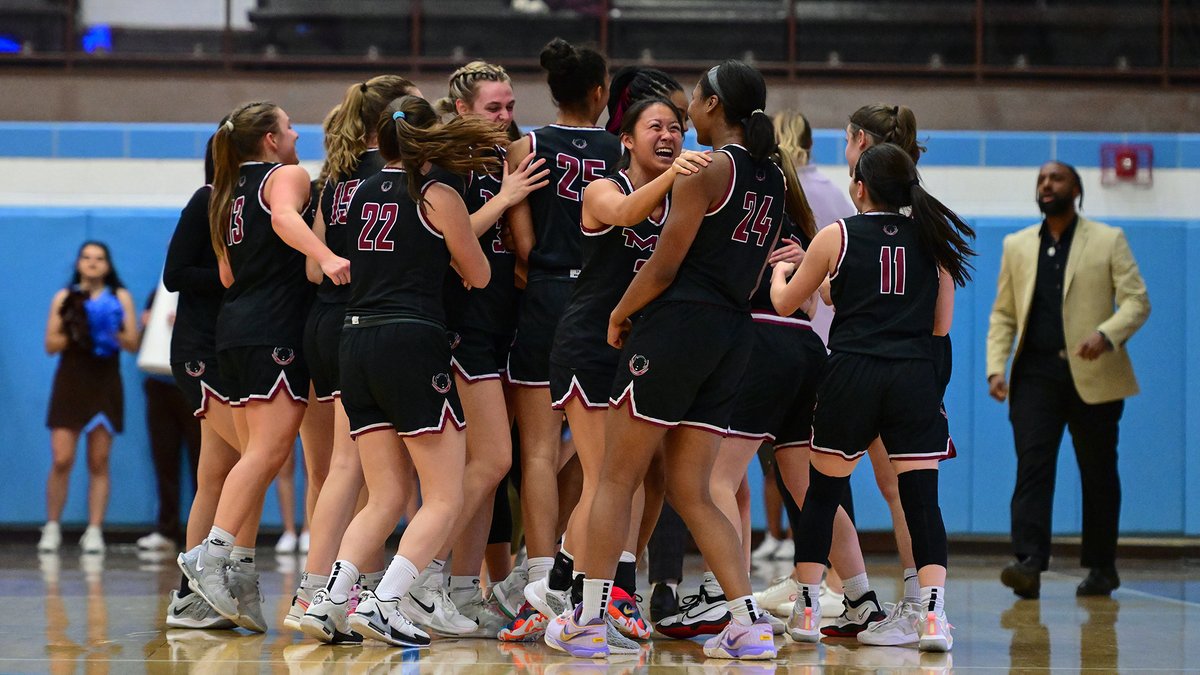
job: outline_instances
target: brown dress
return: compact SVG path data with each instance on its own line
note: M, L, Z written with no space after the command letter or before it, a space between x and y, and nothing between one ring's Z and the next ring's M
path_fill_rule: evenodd
M123 414L124 406L119 353L106 357L96 356L89 351L73 345L62 352L54 377L46 424L50 428L64 428L80 432L100 414L104 414L115 433L123 432Z

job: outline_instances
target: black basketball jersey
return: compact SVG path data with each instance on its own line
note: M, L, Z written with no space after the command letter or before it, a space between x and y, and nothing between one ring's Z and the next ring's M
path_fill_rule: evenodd
M773 161L755 162L744 147L730 143L716 151L730 157L732 169L727 193L721 203L706 214L672 284L660 297L664 300L701 302L749 311L751 298L760 283L767 257L775 245L783 222L786 182L782 172Z
M622 152L619 139L602 128L586 127L571 127L551 124L530 133L531 154L546 160L543 167L550 170L549 185L530 194L528 198L534 226L535 243L529 258L530 277L540 274L563 275L577 274L582 265L580 225L583 193L587 185L610 174Z
M491 280L486 287L467 290L463 287L461 277L451 268L446 275L445 300L447 325L452 328L472 328L502 334L514 333L516 320L517 290L514 284L515 256L504 244L501 234L503 216L479 237L479 242L491 269ZM469 213L474 213L500 192L502 176L473 172L462 181L461 193ZM497 153L503 162L504 150L497 147Z
M263 162L248 162L243 164L232 194L233 202L225 235L229 261L235 280L225 293L217 324L216 343L218 351L233 347L250 345L299 347L310 296L309 283L305 275L305 256L284 242L272 228L270 208L264 202L263 188L270 174L283 165Z
M215 339L216 324L225 289L220 281L218 264L211 242L208 215L211 186L205 185L197 190L182 211L169 245L164 270L164 282L168 289L180 293L171 337L170 358L173 362L212 358L216 354Z
M765 314L778 315L770 298L771 277L773 268L769 266L765 266L758 286L750 300L751 311L756 314ZM804 241L799 235L792 221L785 213L778 242L777 249L790 241L804 246ZM803 310L798 310L788 317L807 321L811 319Z
M321 189L320 205L326 228L325 233L326 246L337 256L345 257L349 244L346 233L346 214L354 192L362 181L376 174L385 164L377 149L369 149L359 155L357 165L348 175L329 176ZM323 277L316 298L323 303L345 304L349 297L349 285L335 285L329 278Z
M831 327L829 345L831 351L857 353L889 358L932 358L930 339L939 284L937 262L922 246L916 224L911 218L895 213L869 213L851 217L836 223L842 230L843 244L836 270L831 276L831 295L836 312Z
M582 228L583 267L574 286L571 298L557 328L551 360L564 366L575 367L615 368L619 352L606 343L609 317L636 274L652 254L670 207L668 195L658 219L648 218L631 227L609 226L601 230L591 231ZM622 171L607 178L616 184L628 196L635 190L626 173Z
M348 252L352 273L349 299L346 312L348 322L353 322L356 317L407 317L444 323L443 292L444 275L451 258L443 237L428 221L423 212L409 195L407 174L403 169L386 168L361 183L353 196L348 210L346 226L350 244ZM427 178L422 187L422 195L438 181Z

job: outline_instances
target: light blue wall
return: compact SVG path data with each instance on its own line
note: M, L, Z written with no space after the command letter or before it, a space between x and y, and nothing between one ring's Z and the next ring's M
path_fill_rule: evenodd
M118 268L139 304L155 285L177 213L174 209L38 208L0 207L0 262L11 281L10 292L0 297L0 412L5 420L0 467L18 474L0 492L0 526L44 520L44 481L50 462L44 415L55 362L41 350L49 298L67 279L79 243L91 237L109 242ZM1091 216L1124 227L1149 289L1153 310L1149 323L1128 344L1144 393L1128 401L1121 430L1120 464L1124 487L1122 521L1124 533L1200 534L1200 392L1200 361L1186 346L1200 344L1200 275L1187 270L1200 268L1200 221L1117 220ZM941 482L943 514L952 533L1006 534L1015 462L1006 408L987 397L984 379L984 344L1003 235L1032 222L1028 219L971 217L978 231L975 281L956 297L954 376L945 400L960 457L944 464ZM0 124L0 156L77 157L96 151L120 157L195 157L208 131L204 125L54 125ZM931 132L930 152L923 164L950 166L1035 166L1053 152L1073 158L1080 166L1096 166L1098 143L1123 138L1098 135ZM109 523L146 525L154 520L155 498L143 412L141 377L129 355L123 359L126 396L126 433L116 440L112 457L113 491ZM1078 474L1068 439L1061 455L1054 529L1061 534L1080 531ZM1200 167L1200 138L1193 136L1140 137L1156 146L1156 167ZM860 526L866 529L889 529L888 513L874 486L868 466L854 476ZM83 521L85 476L81 454L73 478L65 521ZM828 165L839 160L838 132L818 132L815 159ZM266 525L279 523L275 497L267 497ZM302 158L317 159L320 148L303 144ZM96 143L79 141L79 133L104 135ZM763 526L762 508L755 508L755 527ZM316 138L313 130L301 129L302 137ZM756 494L762 481L751 471Z

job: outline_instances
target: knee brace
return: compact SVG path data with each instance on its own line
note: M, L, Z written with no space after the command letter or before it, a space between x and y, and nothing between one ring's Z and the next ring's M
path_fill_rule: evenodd
M805 495L798 523L793 523L793 528L802 534L798 541L795 556L796 562L806 562L826 565L831 546L834 516L845 491L850 477L832 477L821 473L810 465L810 480L808 489Z
M911 537L914 560L918 569L926 565L947 565L947 538L938 500L938 471L934 469L907 471L898 475L899 495Z

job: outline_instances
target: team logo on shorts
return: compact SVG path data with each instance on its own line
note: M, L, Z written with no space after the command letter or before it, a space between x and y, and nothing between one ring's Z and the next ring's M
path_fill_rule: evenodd
M295 358L295 352L293 349L285 347L277 347L273 349L272 356L274 360L278 365L285 366L293 362Z
M185 372L192 377L199 377L203 375L206 369L206 365L204 361L200 360L201 361L189 361L184 363Z
M433 376L431 384L436 391L441 394L445 394L450 391L452 384L451 376L447 373L440 373Z
M587 147L587 141L581 138L576 138L571 141L573 146L579 149L583 149Z
M890 236L894 236L898 233L899 229L896 224L888 224L883 227L883 231L886 235Z
M239 187L244 186L246 182L246 178L245 176L241 176L238 181L238 185Z
M648 357L636 353L629 361L629 368L631 373L635 376L639 376L644 374L649 370L650 364Z
M384 181L381 186L381 190L384 192L388 192L392 189L393 185L393 181Z
M461 344L461 335L455 331L447 331L447 336L449 344L451 351Z

